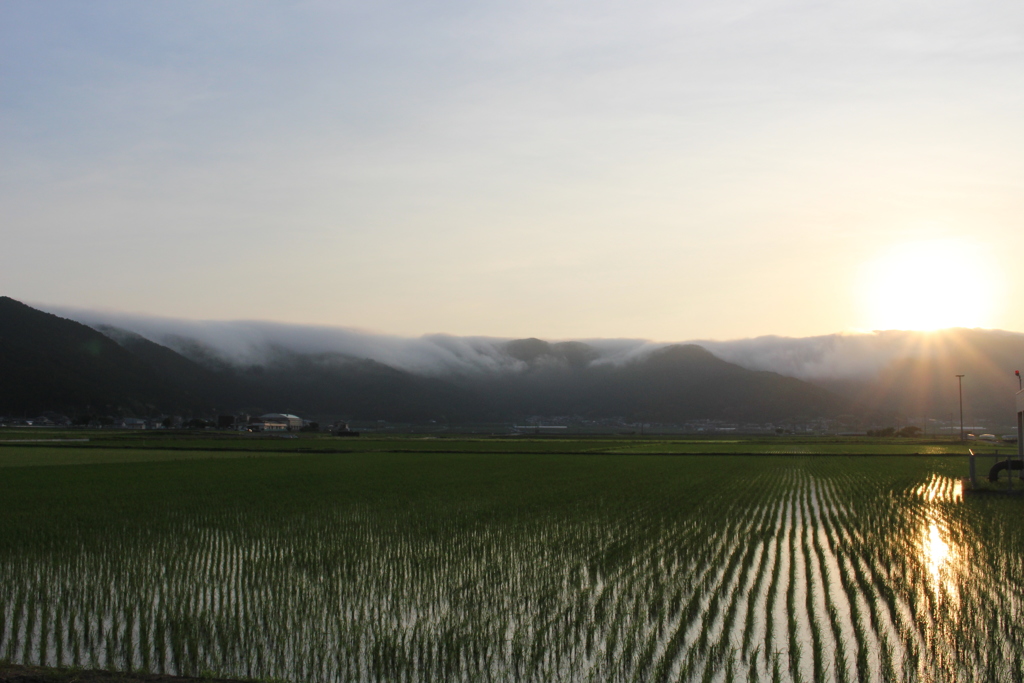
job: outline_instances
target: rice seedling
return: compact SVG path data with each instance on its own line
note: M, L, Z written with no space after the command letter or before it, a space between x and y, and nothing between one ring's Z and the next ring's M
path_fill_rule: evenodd
M808 680L1024 679L1024 551L1024 530L1015 524L1016 500L964 501L953 493L957 461L941 458L857 458L837 456L662 456L518 452L390 452L383 446L373 451L268 457L169 460L6 468L0 491L0 656L13 662L305 681Z

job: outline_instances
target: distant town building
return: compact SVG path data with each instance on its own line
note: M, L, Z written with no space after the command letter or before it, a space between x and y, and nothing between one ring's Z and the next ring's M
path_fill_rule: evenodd
M347 422L339 421L330 428L331 433L335 436L350 437L359 436L359 432L351 430L351 429Z
M257 417L250 418L247 425L247 430L251 432L282 432L301 429L302 423L302 419L295 417L297 416L273 413ZM298 421L298 427L293 427L294 423L291 418Z
M289 431L289 425L285 422L279 422L263 420L258 420L249 423L249 431L258 432L284 432Z
M296 431L302 428L304 423L303 419L297 416L291 414L271 413L260 415L259 419L264 421L277 422L282 422L286 423L288 429L296 430Z

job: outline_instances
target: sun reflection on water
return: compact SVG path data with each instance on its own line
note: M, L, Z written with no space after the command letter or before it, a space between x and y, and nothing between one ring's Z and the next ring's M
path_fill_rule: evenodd
M949 559L950 555L950 545L942 539L937 523L930 523L924 533L922 548L926 564L935 582L940 580L942 569Z
M935 596L945 595L955 605L959 605L959 596L957 586L957 579L960 572L964 571L963 560L957 547L951 540L949 534L949 522L945 503L962 502L962 486L959 480L935 475L929 481L915 489L915 493L926 502L925 512L926 516L921 532L920 555L929 577L930 588Z
M920 496L929 503L949 501L962 501L963 497L962 482L952 478L935 475L926 483L919 485L915 490L916 495Z

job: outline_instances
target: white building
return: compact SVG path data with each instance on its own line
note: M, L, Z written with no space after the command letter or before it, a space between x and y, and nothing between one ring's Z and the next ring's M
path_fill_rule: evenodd
M249 423L248 428L249 431L258 432L280 432L289 431L288 422L267 420L258 420Z
M289 430L300 430L303 426L303 422L302 418L291 414L270 413L268 414L261 415L259 419L265 422L286 423Z

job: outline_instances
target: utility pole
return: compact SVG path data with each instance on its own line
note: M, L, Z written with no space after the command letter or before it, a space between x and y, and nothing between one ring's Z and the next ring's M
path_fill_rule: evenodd
M962 388L962 379L965 375L961 374L955 375L958 379L959 398L960 416L960 440L964 441L963 413Z

